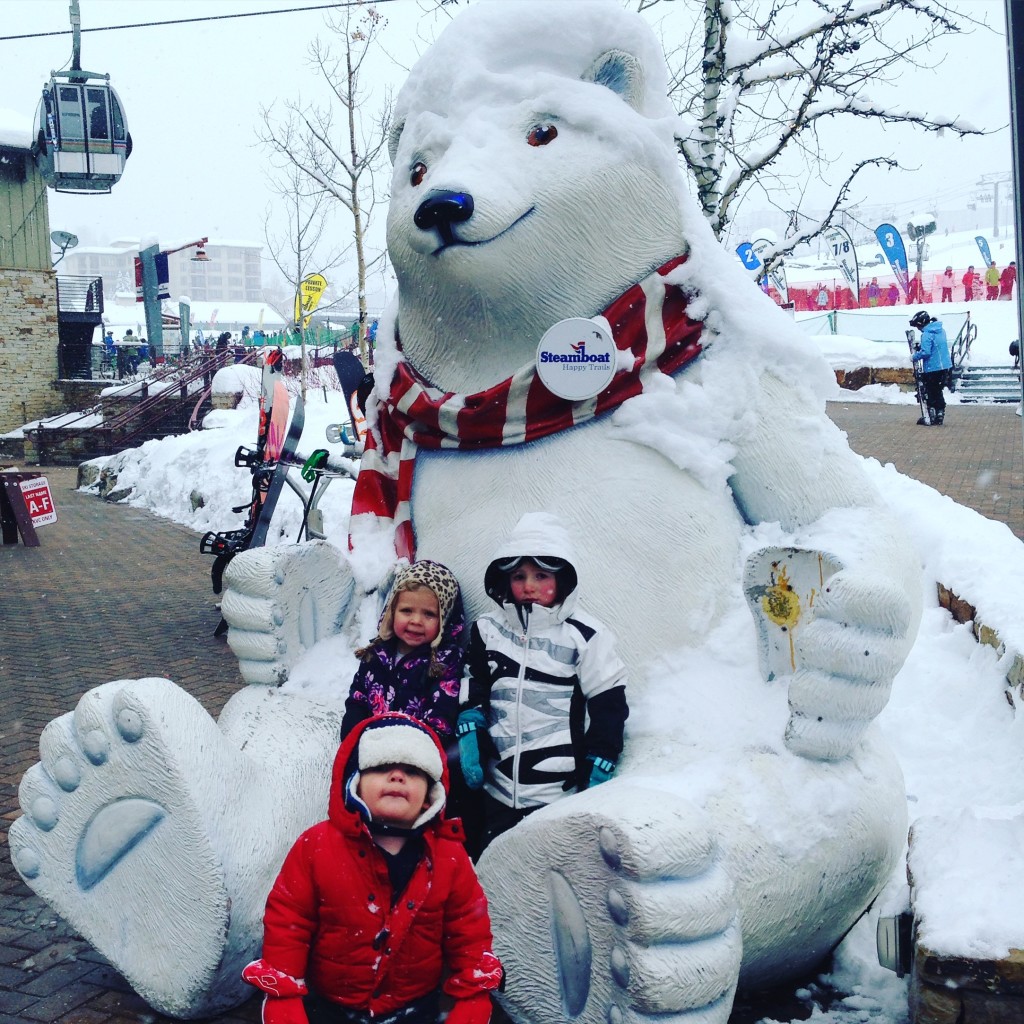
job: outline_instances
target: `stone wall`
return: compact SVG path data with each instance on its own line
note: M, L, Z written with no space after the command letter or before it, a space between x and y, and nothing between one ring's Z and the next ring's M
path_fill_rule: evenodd
M915 381L912 368L861 367L853 370L835 369L835 373L838 384L842 388L855 391L870 384L897 384L904 390L914 391Z
M55 276L52 270L21 270L0 268L0 382L0 433L10 432L27 422L60 412L63 406L61 393L54 387L57 375L58 321Z

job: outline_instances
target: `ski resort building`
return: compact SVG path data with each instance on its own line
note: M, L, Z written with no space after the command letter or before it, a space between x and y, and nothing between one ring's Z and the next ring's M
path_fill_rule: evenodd
M58 362L58 306L50 250L47 186L34 164L30 130L0 124L0 376L8 384L0 390L0 433L12 430L29 420L61 411L62 397L55 387Z

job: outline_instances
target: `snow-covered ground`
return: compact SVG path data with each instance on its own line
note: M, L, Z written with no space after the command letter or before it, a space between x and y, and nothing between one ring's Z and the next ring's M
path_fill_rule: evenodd
M901 760L906 781L910 819L947 855L915 866L915 874L932 896L927 940L947 953L996 957L1024 944L1024 889L1018 884L1024 853L1024 719L1007 700L1005 678L1010 658L976 643L968 626L956 624L937 604L935 583L941 581L973 604L987 624L997 629L1009 648L1024 652L1024 547L1007 528L955 503L928 487L870 459L866 470L909 528L923 567L925 613L917 643L894 685L893 696L879 722ZM217 375L218 389L244 392L239 409L210 413L201 432L148 443L105 461L118 475L118 487L133 488L126 502L185 524L196 531L238 529L243 517L230 509L250 500L250 474L232 464L236 447L253 444L256 437L258 370L232 366ZM823 1024L899 1024L906 1020L907 984L877 965L874 930L878 914L899 912L907 903L906 877L901 865L871 912L857 925L839 949L828 984L848 995L838 1004L814 1011L812 1019ZM1017 335L1015 302L973 302L969 309L979 332L971 357L976 362L1008 363L1007 346ZM807 338L834 366L909 365L905 343L876 343L857 337L814 334ZM308 391L301 452L327 446L324 427L347 419L340 391L322 387ZM338 647L328 643L305 657L288 685L312 694L321 680L338 675ZM320 504L330 540L344 546L352 483L341 477L331 484ZM301 519L300 501L287 488L282 495L269 544L295 540ZM876 386L858 393L835 391L835 399L914 402L896 388ZM928 307L937 314L964 310L964 304ZM904 305L898 312L906 322L915 309ZM878 310L869 316L893 315L893 310ZM801 993L810 1005L813 993Z

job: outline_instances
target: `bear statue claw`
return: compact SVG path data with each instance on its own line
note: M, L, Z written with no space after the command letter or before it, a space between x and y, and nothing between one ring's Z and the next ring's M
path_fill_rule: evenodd
M848 756L889 700L892 682L910 646L914 614L904 589L891 580L865 571L851 571L825 553L802 549L766 548L748 559L744 589L758 628L762 668L767 679L788 679L790 716L785 735L786 746L794 753L817 760L835 760Z
M279 685L286 681L290 670L302 655L319 640L337 634L353 604L354 582L348 565L339 549L326 541L252 549L236 556L225 570L222 613L229 626L228 643L238 658L242 677L250 684Z
M514 1020L536 1024L554 1024L567 1018L597 1024L668 1020L720 1024L728 1019L743 952L738 910L731 882L701 811L684 800L618 780L536 812L492 844L479 862L479 872L488 895L497 952L514 982L501 1000Z

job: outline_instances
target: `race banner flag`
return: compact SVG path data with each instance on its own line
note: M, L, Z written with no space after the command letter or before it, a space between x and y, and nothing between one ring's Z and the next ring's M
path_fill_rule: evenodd
M744 242L737 246L736 251L745 269L750 273L756 276L760 276L763 271L763 266L760 260L756 254L751 243Z
M190 302L179 299L179 311L181 346L182 350L187 350L188 346L191 328L190 313Z
M135 294L137 302L142 302L144 298L143 293L143 277L142 262L139 257L134 257Z
M876 237L905 295L909 297L909 281L905 246L901 235L898 229L892 225L886 223L878 226L875 230Z
M301 322L303 330L309 325L311 317L328 285L327 281L321 274L310 274L303 278L296 293L295 301L294 322L297 328Z
M824 233L824 237L831 250L832 255L844 276L853 293L854 300L859 307L859 267L857 262L855 246L850 235L844 228L836 226L830 228Z
M779 294L782 303L787 303L789 299L788 294L788 285L783 261L779 258L767 273L767 278L776 289ZM757 238L752 242L752 247L756 256L763 262L764 254L776 244L766 238Z
M983 235L977 235L975 240L984 261L986 267L990 266L992 262L992 257L988 241Z
M154 255L154 263L157 280L157 296L158 300L170 299L168 257L167 253L161 252Z

